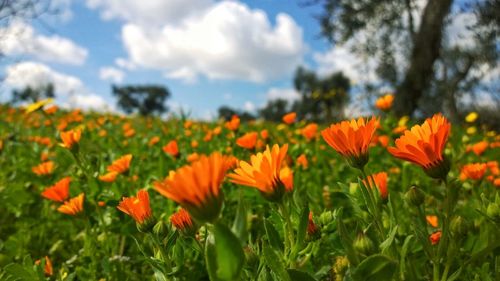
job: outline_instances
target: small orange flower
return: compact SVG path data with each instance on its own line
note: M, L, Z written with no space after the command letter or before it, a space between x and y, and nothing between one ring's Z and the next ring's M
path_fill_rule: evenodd
M301 129L301 133L307 140L311 140L312 139L316 136L317 132L318 126L316 123L312 123L305 126L305 127Z
M462 167L460 175L460 179L463 180L469 179L478 180L482 178L486 172L487 168L487 164L485 163L474 163L472 164L467 164Z
M354 119L350 121L343 121L339 123L333 124L328 128L324 129L321 133L325 141L340 154L346 158L351 166L361 168L368 162L368 148L372 138L377 128L379 122L374 116L370 120L361 118L357 120Z
M380 195L383 200L387 199L388 195L387 183L388 177L387 173L385 172L381 172L368 176L368 181L367 179L363 180L363 183L371 188L377 187L379 191Z
M191 163L199 159L199 154L195 152L196 153L192 153L188 155L186 160L190 163Z
M44 259L45 259L44 272L45 276L52 276L53 274L53 268L52 263L48 256L45 256ZM35 265L39 265L41 262L41 260L36 260L35 263Z
M388 95L385 95L376 100L375 105L375 107L383 111L385 111L389 110L392 106L394 99L394 95L390 94L386 94Z
M429 240L433 246L434 245L435 245L439 243L441 236L442 232L441 231L437 231L433 233L429 236Z
M297 159L296 162L298 166L302 166L305 169L309 168L308 167L308 161L305 154L301 154Z
M246 149L251 149L255 148L255 147L257 140L258 135L257 132L249 132L244 135L236 140L236 143L237 145Z
M385 148L388 146L390 139L387 135L382 135L378 136L377 140L380 145Z
M261 129L260 136L261 138L265 140L269 137L269 134L267 129L263 129L262 131Z
M177 143L175 140L172 140L164 146L162 148L164 152L172 156L173 157L177 158L179 155L179 151Z
M475 154L479 156L483 154L486 149L488 148L489 144L487 141L483 141L479 142L467 147L467 151L471 151Z
M164 196L176 202L188 211L196 219L205 222L211 222L218 218L222 204L223 195L220 187L227 171L235 161L231 158L216 152L209 156L201 155L200 159L189 165L183 166L175 171L171 171L168 177L161 181L153 183L156 190Z
M309 236L313 236L317 233L318 229L315 223L314 222L313 217L313 213L311 212L309 212L308 221L307 233Z
M191 147L193 148L197 148L199 145L198 141L194 140L192 140L191 143Z
M49 115L52 115L58 111L58 107L55 105L53 105L49 107L45 109L44 108L44 112Z
M70 215L76 215L82 212L83 211L84 193L80 193L77 197L72 198L68 201L67 201L57 209L59 212Z
M490 171L491 174L496 176L500 175L500 171L498 162L496 161L490 161L486 163L487 166Z
M194 224L189 214L185 209L181 208L175 213L170 217L170 221L175 228L180 231L187 234L188 233L194 234L195 229Z
M127 154L114 161L112 164L107 167L107 171L110 172L115 172L119 174L120 174L124 173L128 171L130 166L130 163L133 157L132 154Z
M427 223L433 227L436 228L438 227L438 217L434 215L427 215L426 218Z
M282 121L287 124L289 125L295 122L297 114L295 112L291 112L287 114L282 117Z
M240 125L240 120L238 116L237 115L233 115L230 121L228 121L225 123L225 127L228 129L232 131L236 131L239 127Z
M157 136L152 137L148 142L148 145L151 146L152 146L159 142L160 140L161 139Z
M74 145L79 143L81 136L81 130L68 130L70 131L62 132L61 131L60 135L62 142L61 146L67 148L67 149L71 149Z
M48 162L44 162L34 167L32 167L32 171L36 174L40 176L53 174L52 173L55 167L54 162L50 161L46 161Z
M136 197L133 196L129 197L124 197L119 204L117 208L121 211L132 217L139 225L143 225L147 221L151 220L152 216L152 212L150 206L149 193L143 189L138 191Z
M54 185L45 189L41 194L44 198L54 201L58 202L62 202L66 200L69 196L69 186L71 179L70 177L65 177L59 181Z
M103 175L99 176L99 180L110 183L110 182L114 182L119 173L115 172L109 172Z
M388 151L394 156L421 166L428 175L434 178L441 178L446 176L449 170L449 162L443 156L443 151L452 125L440 114L435 114L432 118L428 118L422 125L415 125L409 130L405 131L404 135L399 138L395 141L395 147L389 147Z
M240 161L239 163L239 167L234 170L234 173L228 175L233 183L234 183L257 188L263 195L267 199L273 201L279 201L283 197L284 193L293 189L293 175L291 171L288 167L282 168L282 164L286 156L288 145L286 144L280 148L278 145L274 145L271 150L268 145L265 151L251 156L250 162Z

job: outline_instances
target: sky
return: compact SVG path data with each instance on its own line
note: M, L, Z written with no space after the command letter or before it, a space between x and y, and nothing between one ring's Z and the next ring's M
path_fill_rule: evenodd
M11 89L54 83L58 102L61 106L87 109L116 111L116 101L111 92L111 85L146 84L156 84L166 86L172 94L167 104L173 112L187 111L194 118L209 119L216 118L218 107L225 105L254 113L272 99L282 98L291 101L299 97L292 84L293 73L298 66L304 66L321 74L325 74L341 70L355 83L375 80L373 72L362 67L371 64L355 56L345 46L333 46L319 36L320 28L315 16L321 11L319 6L302 7L299 0L249 0L245 1L185 0L53 0L54 7L60 12L54 15L44 15L41 19L29 22L17 20L4 27L0 27L0 48L6 56L0 60L0 71L4 80L0 89L0 100L9 99Z

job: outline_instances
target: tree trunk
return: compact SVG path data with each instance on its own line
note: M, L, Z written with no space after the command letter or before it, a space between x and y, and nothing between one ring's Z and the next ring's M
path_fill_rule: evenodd
M441 44L444 20L448 13L452 4L453 0L429 0L423 12L420 27L414 38L414 43L408 68L403 81L397 88L395 102L395 112L398 116L409 115L411 116L417 107L417 102L427 88L434 74L433 67L434 63L439 56Z

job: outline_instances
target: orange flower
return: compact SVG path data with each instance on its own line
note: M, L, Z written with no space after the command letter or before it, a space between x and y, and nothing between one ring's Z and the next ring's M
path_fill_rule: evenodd
M362 168L368 161L368 148L372 138L377 128L379 122L374 116L370 120L361 118L356 121L355 119L348 121L343 121L339 123L333 124L328 128L324 129L321 133L325 141L340 154L346 158L351 166L358 168Z
M438 227L438 217L434 215L427 215L426 218L427 223L433 227L436 228Z
M312 236L316 234L318 230L318 229L315 223L314 222L313 217L313 213L311 212L309 212L308 221L307 234L310 236Z
M296 115L298 115L294 112L291 112L287 114L282 117L282 121L287 124L291 124L294 123L296 119Z
M477 180L481 179L484 175L487 169L487 164L485 163L474 163L472 164L467 164L462 167L460 175L460 179L463 180L470 179Z
M60 135L62 142L61 146L66 148L69 149L71 149L76 143L77 145L80 140L81 136L81 130L68 130L70 131L62 132L61 131Z
M486 149L488 148L489 144L487 141L482 141L480 142L479 142L467 147L467 151L471 151L472 149L472 152L479 156L483 154Z
M179 156L179 152L177 142L174 140L172 140L164 146L162 148L164 152L172 156L173 157L177 158Z
M118 174L117 172L109 172L103 175L99 176L99 180L103 181L104 182L113 182L115 181Z
M490 161L486 163L486 164L489 169L491 174L496 176L500 175L500 171L498 162L496 161Z
M162 181L154 183L155 189L164 196L176 202L188 211L196 219L205 222L211 222L218 218L222 204L223 195L220 189L221 184L224 179L226 172L234 162L231 158L216 152L208 156L202 155L199 160L195 161L190 165L183 166L175 171L171 171L169 175Z
M261 129L260 135L262 139L266 140L269 136L268 130L267 129L263 129L262 131Z
M390 94L386 94L388 95L385 95L376 100L375 105L375 107L383 111L385 111L389 110L392 106L394 98L394 95Z
M434 245L435 245L439 243L441 236L442 232L441 231L437 231L433 233L429 236L429 240L433 246Z
M305 169L309 168L308 167L308 161L305 154L301 154L297 159L296 162L298 166L302 166Z
M170 221L175 228L183 233L188 235L193 234L196 230L196 229L190 215L189 214L185 209L181 208L175 213L170 217Z
M305 127L301 129L301 134L308 140L309 140L313 139L316 135L318 127L319 126L315 123L312 123L305 126Z
M53 105L49 107L44 109L44 112L49 115L52 115L57 112L58 108L56 105Z
M45 189L41 194L44 198L54 201L58 202L62 202L66 200L69 196L69 186L71 179L70 177L65 177L59 181L54 185Z
M117 207L121 211L132 217L139 225L144 226L147 224L152 226L152 212L150 206L149 193L143 189L138 191L136 197L132 196L130 197L124 197Z
M390 139L387 135L380 135L382 136L378 136L377 140L380 145L385 148L388 146Z
M383 200L387 199L388 195L387 184L388 176L386 172L381 172L368 176L368 181L367 179L363 180L363 183L371 188L377 187L379 191L380 195Z
M155 136L151 138L148 142L148 146L152 146L159 142L160 140L161 139L157 136Z
M84 193L80 193L77 197L72 198L68 201L67 201L57 209L59 212L70 215L76 215L83 211Z
M257 140L258 135L257 132L249 132L244 135L236 140L236 144L241 147L248 149L252 149L255 147Z
M422 125L415 125L409 130L405 131L404 135L399 138L395 141L395 147L389 147L388 150L393 156L420 165L428 175L434 178L442 178L446 176L450 168L449 163L443 156L443 151L452 125L440 114L435 114L432 118L428 118Z
M192 153L188 155L186 160L191 163L199 159L199 154L195 152L196 153Z
M288 145L286 144L280 148L278 145L273 145L272 150L267 146L265 151L251 156L250 162L240 161L239 163L239 167L234 170L234 173L228 175L233 183L234 183L257 188L263 195L267 199L273 201L279 201L283 197L284 193L293 189L293 175L291 171L288 167L282 169L282 164L286 156Z
M133 156L131 154L127 154L114 161L112 164L107 167L107 171L110 172L115 172L119 174L121 174L126 172L129 170L130 164L131 161Z
M53 268L52 263L48 256L45 256L44 259L45 259L44 272L45 276L52 276L53 274ZM39 265L41 262L41 260L36 260L35 263L35 265Z
M239 128L240 124L240 120L238 116L237 115L233 115L230 121L228 121L225 123L225 127L230 130L232 131L236 131Z
M32 167L32 171L36 174L40 176L44 175L48 175L52 174L53 171L55 166L54 163L55 162L49 161L45 162L44 162L34 167Z
M197 148L199 145L198 141L194 140L192 140L191 143L191 147L193 148Z

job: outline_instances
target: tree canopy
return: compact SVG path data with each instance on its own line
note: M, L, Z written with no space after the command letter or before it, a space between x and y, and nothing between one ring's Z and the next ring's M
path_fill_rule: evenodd
M157 114L161 114L167 112L168 108L164 102L170 97L170 92L165 86L157 85L132 85L120 86L112 85L112 94L117 97L117 106L127 113L138 113L143 116Z

